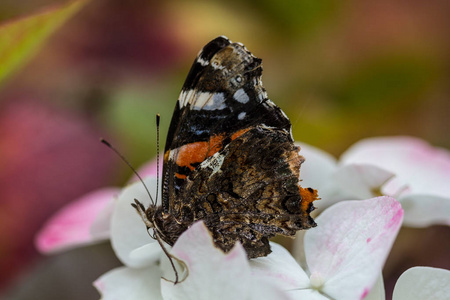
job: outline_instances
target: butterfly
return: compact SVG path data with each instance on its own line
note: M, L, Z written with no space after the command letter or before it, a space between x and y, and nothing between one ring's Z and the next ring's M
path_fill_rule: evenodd
M317 226L310 214L314 209L313 201L317 199L317 191L311 188L304 188L299 185L300 167L304 160L293 140L290 121L284 112L268 98L262 83L262 60L249 52L242 43L232 43L227 37L219 36L204 46L197 56L188 74L175 107L167 137L164 153L162 188L162 205L151 204L146 209L137 199L133 205L142 217L148 229L153 228L155 236L170 245L174 244L180 235L198 220L202 220L211 232L216 246L227 253L238 240L243 246L249 258L265 256L271 252L268 239L276 235L293 236L299 230Z

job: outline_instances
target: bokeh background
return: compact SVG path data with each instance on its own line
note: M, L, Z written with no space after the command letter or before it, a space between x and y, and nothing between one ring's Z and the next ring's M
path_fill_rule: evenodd
M178 94L192 62L203 45L218 35L227 35L231 40L243 42L256 56L263 58L264 68L263 81L269 95L291 118L295 139L314 145L338 156L353 143L365 137L392 135L411 135L423 138L437 146L450 148L450 17L450 2L446 0L388 0L296 1L242 0L213 1L91 0L50 38L31 61L0 84L0 293L6 299L93 299L100 297L90 283L104 272L119 265L108 243L87 247L48 257L39 256L33 245L34 235L47 218L70 201L99 187L124 184L131 174L130 170L98 141L99 137L108 138L136 167L154 157L156 150L155 113L161 113L162 145ZM407 268L418 265L450 268L450 229L442 225L424 229L402 229L384 271L388 296L398 276ZM2 0L0 4L0 22L4 23L67 2L51 0Z

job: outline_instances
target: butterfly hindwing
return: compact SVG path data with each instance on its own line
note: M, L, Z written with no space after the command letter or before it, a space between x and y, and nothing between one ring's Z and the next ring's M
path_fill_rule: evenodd
M217 245L224 250L230 250L238 239L246 249L249 257L265 256L269 253L268 238L278 234L289 236L293 236L297 230L310 228L316 225L308 213L313 209L312 202L316 196L315 191L300 188L298 184L300 166L304 159L298 155L299 148L291 143L288 135L284 131L269 129L257 126L250 129L241 136L230 143L221 151L204 161L199 167L187 180L181 194L183 198L190 199L190 204L183 202L178 202L174 210L176 218L183 221L192 222L199 220L203 220L211 231Z

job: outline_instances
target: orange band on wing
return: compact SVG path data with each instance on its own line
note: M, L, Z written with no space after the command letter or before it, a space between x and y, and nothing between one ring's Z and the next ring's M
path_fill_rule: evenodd
M175 173L175 177L179 179L186 179L187 176L179 173Z
M314 201L319 199L318 197L317 190L315 190L311 188L305 188L299 187L300 192L302 199L301 204L301 208L303 212L307 212L310 204L311 203Z
M188 144L182 146L176 150L170 150L173 151L177 151L175 163L181 167L188 167L191 171L195 169L194 164L203 162L207 158L213 155L219 151L223 148L223 141L225 138L225 134L220 134L212 136L209 141L196 142ZM236 132L231 136L231 140L233 140L244 134L252 128L246 128ZM167 162L170 156L170 151L167 151L164 156L164 161ZM179 174L174 174L179 178L185 175Z
M251 129L251 127L243 129L242 129L236 132L231 136L231 140L233 140L239 137Z
M187 167L191 170L194 170L196 168L192 164L200 163L217 152L222 148L223 135L216 135L212 136L210 140L206 142L197 142L181 146L178 150L178 153L176 159L176 165L183 167Z

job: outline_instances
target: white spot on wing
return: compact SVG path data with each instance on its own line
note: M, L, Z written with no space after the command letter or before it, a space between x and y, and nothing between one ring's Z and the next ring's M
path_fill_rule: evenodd
M201 164L201 167L202 169L207 167L211 169L212 171L211 176L218 172L221 172L221 170L220 170L224 160L224 158L226 157L218 152L212 156Z
M180 109L184 107L188 104L191 104L191 109L196 110L220 110L226 108L225 101L224 93L195 92L193 89L188 91L182 91L179 98L179 103Z
M239 120L243 120L245 118L246 114L246 112L242 112L238 115L238 118Z
M210 64L209 63L209 62L200 57L198 57L197 62L199 63L204 67Z
M241 88L234 93L233 98L237 101L244 104L248 102L249 101L249 97L245 91Z
M225 108L226 107L225 102L225 98L223 93L215 93L201 92L203 93L198 93L198 96L196 100L193 104L193 105L192 109L197 110L220 110Z
M194 109L196 108L199 109L205 107L208 102L212 100L213 96L213 94L206 92L199 92L201 93L196 93L196 95L195 99L191 104Z
M187 104L192 102L192 100L191 100L194 94L194 90L190 90L186 91L182 91L179 97L179 103L180 109L186 106Z

